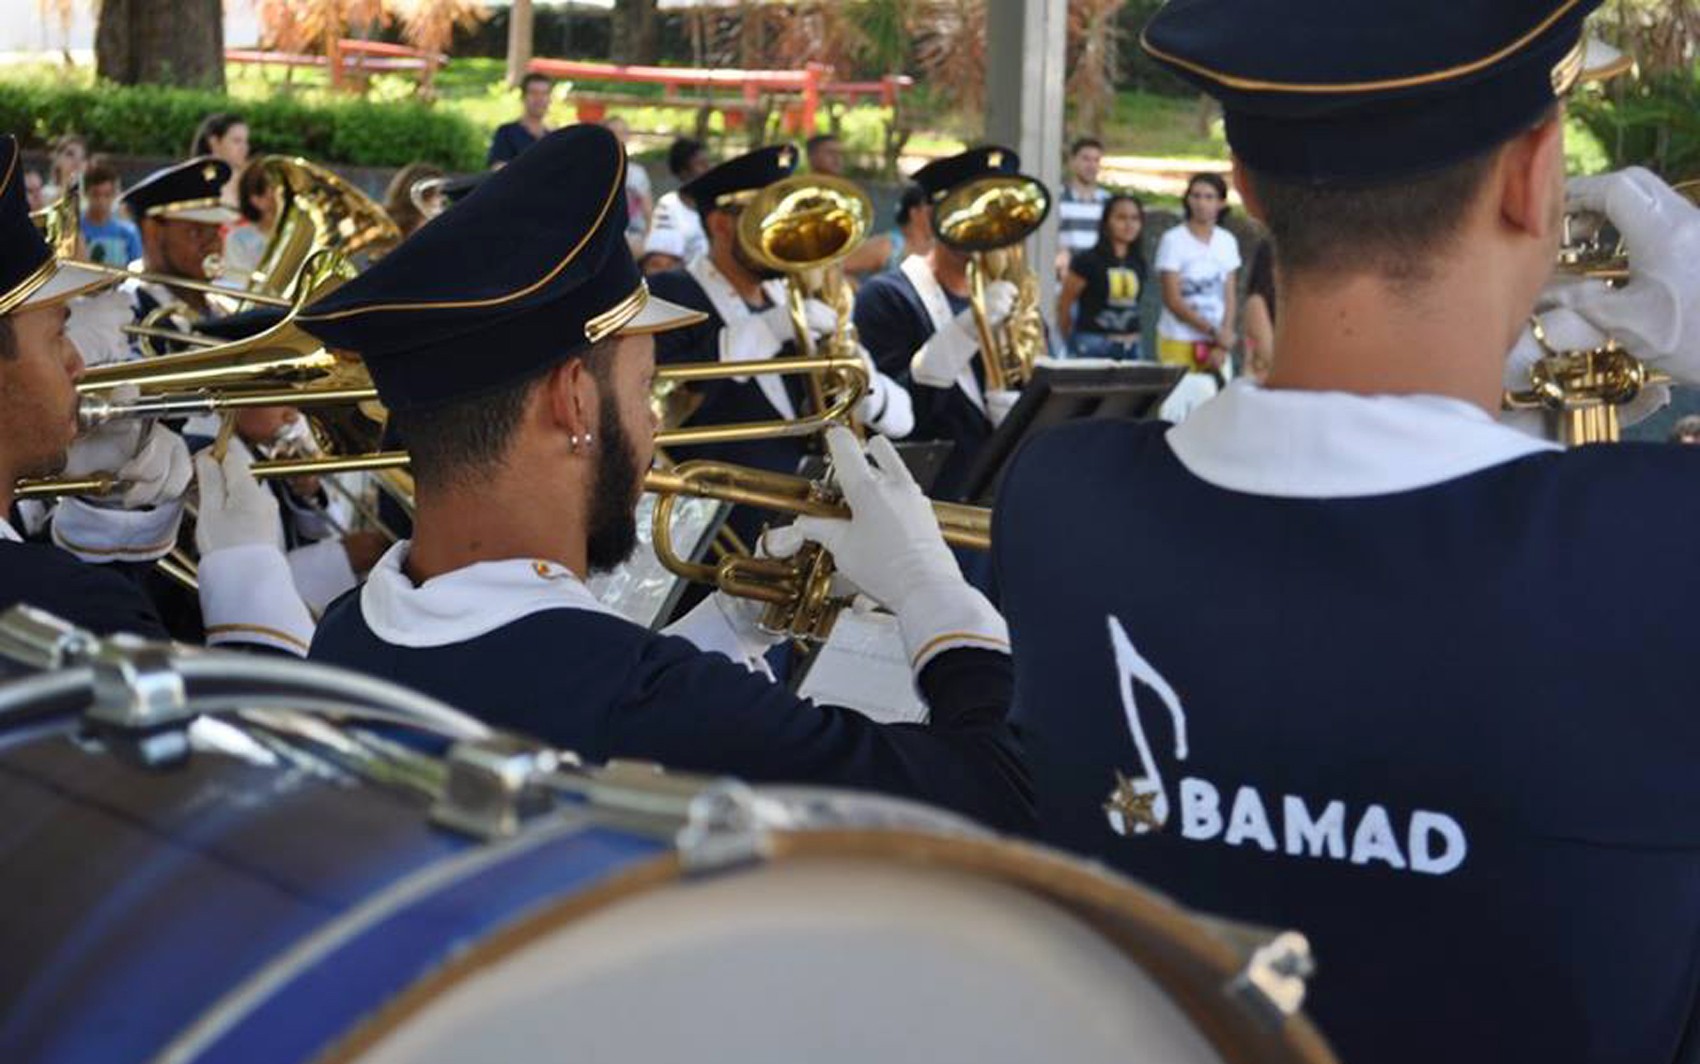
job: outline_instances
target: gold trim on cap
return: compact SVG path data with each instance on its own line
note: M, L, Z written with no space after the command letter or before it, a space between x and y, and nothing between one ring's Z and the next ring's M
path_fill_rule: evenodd
M59 261L50 253L40 267L11 290L0 296L0 315L8 314L22 306L32 294L41 288L57 271Z
M1238 77L1171 54L1155 47L1150 41L1148 28L1141 35L1140 44L1145 51L1163 61L1211 79L1228 88L1251 91L1271 91L1298 94L1351 94L1416 87L1440 83L1477 73L1521 51L1578 5L1582 0L1567 0L1532 29L1508 45L1484 57L1439 71L1420 75L1371 81L1332 83L1295 83Z
M640 280L638 287L626 297L609 309L593 317L586 322L585 333L588 341L593 344L617 332L624 324L637 316L648 301L649 293L646 281Z
M524 297L548 284L576 259L602 224L619 195L623 197L625 169L623 165L615 167L615 180L596 218L581 238L558 263L535 282L505 295L482 300L396 302L354 307L326 314L298 314L296 320L300 322L333 321L362 314L402 310L436 310L467 309L502 305Z
M211 197L191 200L176 201L151 207L144 213L144 217L153 218L173 212L184 211L216 206L224 207L234 214L240 213L237 208L229 206L221 197Z
M1586 40L1585 35L1579 38L1572 49L1554 65L1550 73L1551 84L1555 97L1564 96L1577 84L1583 72Z

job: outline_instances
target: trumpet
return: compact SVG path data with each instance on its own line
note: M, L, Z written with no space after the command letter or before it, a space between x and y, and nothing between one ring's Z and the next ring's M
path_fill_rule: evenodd
M1550 434L1568 446L1617 441L1621 438L1620 408L1636 399L1647 387L1670 383L1670 377L1647 366L1609 339L1601 347L1585 350L1555 350L1549 343L1537 316L1530 322L1534 338L1544 354L1531 368L1528 386L1506 391L1501 399L1503 410L1539 410L1547 415ZM1629 280L1629 250L1621 236L1602 216L1589 212L1573 212L1565 215L1556 266L1557 272L1622 285ZM1700 204L1700 180L1690 180L1671 186L1691 201Z
M969 298L980 341L987 390L1018 388L1031 376L1034 361L1045 352L1045 329L1040 309L1037 277L1026 264L1023 243L1047 219L1052 198L1041 182L1023 175L996 174L970 181L950 191L934 208L932 219L935 236L948 247L968 255ZM1009 280L1017 286L1017 301L1008 319L994 329L985 309L985 286L990 280Z
M689 461L664 471L651 471L645 478L645 489L656 494L651 540L657 559L673 574L764 604L761 625L769 631L809 642L825 642L839 614L852 600L833 591L835 569L831 556L816 544L807 544L791 558L766 558L730 554L715 565L687 561L676 552L671 532L673 510L679 496L707 498L786 514L840 519L850 517L850 509L830 485L805 478L717 462ZM990 509L937 501L931 504L945 540L955 546L983 550L990 549Z

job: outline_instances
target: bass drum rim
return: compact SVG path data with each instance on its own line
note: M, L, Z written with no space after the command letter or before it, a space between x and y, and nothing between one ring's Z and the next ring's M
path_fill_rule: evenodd
M1161 988L1202 1037L1229 1064L1335 1064L1337 1059L1319 1031L1303 1012L1271 1024L1229 998L1223 988L1244 968L1245 958L1233 944L1208 929L1198 918L1155 891L1117 878L1085 862L1018 841L990 837L946 836L906 830L833 829L773 832L765 839L763 862L779 863L820 858L872 859L983 876L1051 902L1105 937ZM317 1058L317 1064L353 1064L451 990L553 932L640 893L673 884L687 877L677 851L624 869L582 892L561 898L468 947L453 960L412 984Z

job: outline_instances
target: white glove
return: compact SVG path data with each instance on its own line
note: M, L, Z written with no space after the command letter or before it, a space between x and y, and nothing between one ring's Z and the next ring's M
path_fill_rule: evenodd
M1631 353L1685 383L1700 383L1700 230L1700 210L1650 172L1638 167L1604 175L1574 178L1568 184L1568 208L1603 212L1620 232L1628 248L1630 281L1618 290L1598 281L1569 285L1555 291L1559 300L1613 337Z
M180 498L191 478L192 469L187 446L180 436L156 422L146 422L139 419L118 419L78 437L70 449L65 472L70 476L82 476L102 472L112 473L123 485L121 493L104 497L100 503L129 510L150 508Z
M867 456L848 428L834 427L826 431L826 447L832 454L832 468L851 513L849 521L827 517L799 517L794 524L769 531L763 541L775 557L790 557L807 539L826 547L847 579L894 613L902 614L904 601L920 586L962 582L962 572L939 530L938 517L890 440L878 435L868 441Z
M843 427L829 428L826 438L838 483L853 513L849 520L801 517L791 526L770 531L764 538L767 549L776 556L789 556L809 539L831 552L842 575L895 614L913 667L917 672L939 653L962 646L1008 652L1008 627L987 598L968 584L940 532L932 509L890 441L876 435L866 447L875 464L871 466L852 433Z
M1021 393L1016 390L1002 389L1000 390L989 390L985 393L986 413L994 428L999 427L1020 398Z
M1607 335L1575 311L1562 306L1538 312L1549 349L1556 352L1589 350L1605 346ZM1507 358L1503 379L1505 389L1512 392L1527 391L1531 384L1530 371L1536 362L1548 353L1535 339L1531 328L1526 326ZM1618 411L1620 423L1626 426L1637 423L1669 403L1670 397L1668 385L1656 384L1644 388L1637 397ZM1502 423L1536 437L1547 437L1546 418L1541 410L1502 410L1499 419ZM1549 305L1557 289L1544 292L1541 305Z
M215 461L209 449L199 452L194 459L200 497L196 531L197 549L203 557L221 549L252 545L272 546L282 551L283 541L278 505L274 497L250 472L251 460L245 448L232 446L222 462Z
M907 390L877 368L866 348L857 342L856 352L868 374L868 390L856 409L856 417L876 433L894 439L904 439L913 432L915 425L912 397Z
M77 298L69 302L69 315L66 326L67 334L87 365L93 367L128 360L133 354L129 337L122 331L122 327L134 323L135 313L129 295L121 289L115 288L101 293Z
M958 314L915 353L911 361L911 374L917 383L936 388L950 388L969 365L980 347L978 327L971 307ZM1009 281L993 281L986 285L983 303L988 324L993 329L1003 323L1012 312L1018 293L1016 286Z
M794 340L795 332L787 304L779 304L723 328L720 349L720 360L726 362L767 360L776 356L784 345ZM804 302L804 318L811 335L818 337L830 334L837 326L837 315L824 303L810 298Z

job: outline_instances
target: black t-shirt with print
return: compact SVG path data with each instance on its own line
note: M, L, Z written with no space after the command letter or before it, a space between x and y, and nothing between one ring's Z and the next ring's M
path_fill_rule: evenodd
M1069 266L1070 271L1084 279L1085 287L1080 299L1077 330L1081 332L1109 334L1127 334L1140 332L1140 296L1146 277L1147 265L1136 249L1131 249L1125 257L1116 258L1103 249L1096 247L1073 256Z

